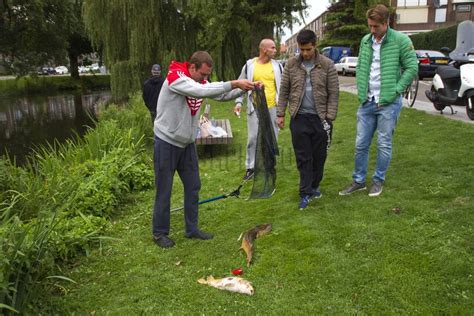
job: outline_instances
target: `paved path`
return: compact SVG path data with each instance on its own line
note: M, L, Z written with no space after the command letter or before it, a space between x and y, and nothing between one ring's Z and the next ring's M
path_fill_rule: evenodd
M431 82L427 79L423 81L420 81L418 94L413 108L417 110L421 110L433 115L441 115L447 118L451 119L458 120L472 124L474 124L474 120L469 119L466 113L466 108L462 106L453 106L455 114L451 115L451 110L446 107L442 114L434 108L432 103L426 98L425 94L425 90L429 90L431 86ZM356 88L355 77L351 77L339 76L340 90L356 94L357 92Z

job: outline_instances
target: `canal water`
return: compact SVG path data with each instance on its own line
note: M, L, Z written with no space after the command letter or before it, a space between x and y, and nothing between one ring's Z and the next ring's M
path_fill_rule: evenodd
M81 136L86 132L88 127L93 127L99 105L107 103L110 99L110 91L100 91L96 92L54 95L47 95L0 98L0 156L7 155L14 157L19 165L24 164L26 156L39 146L56 141L63 142L77 135Z

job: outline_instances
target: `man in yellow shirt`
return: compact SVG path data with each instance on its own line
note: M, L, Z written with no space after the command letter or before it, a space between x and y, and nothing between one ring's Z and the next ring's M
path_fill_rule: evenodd
M248 60L242 69L239 79L247 79L253 81L258 81L263 82L265 90L266 100L274 130L276 138L278 134L278 127L276 123L276 106L278 98L283 67L278 62L273 59L276 53L276 46L273 40L269 39L264 39L260 42L259 49L259 56ZM246 171L244 181L252 178L254 171L256 146L258 127L258 118L253 105L252 99L249 92L247 95L247 118L248 136L246 156ZM240 113L244 96L236 98L235 113Z

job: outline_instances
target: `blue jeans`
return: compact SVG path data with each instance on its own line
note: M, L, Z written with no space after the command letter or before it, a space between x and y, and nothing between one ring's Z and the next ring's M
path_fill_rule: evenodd
M374 133L377 132L377 153L376 166L373 178L374 181L383 182L392 157L392 138L401 109L402 105L402 98L401 96L392 103L388 105L378 107L374 100L369 100L360 106L357 113L357 132L356 139L355 168L353 174L353 180L358 183L365 183L368 166L369 149Z

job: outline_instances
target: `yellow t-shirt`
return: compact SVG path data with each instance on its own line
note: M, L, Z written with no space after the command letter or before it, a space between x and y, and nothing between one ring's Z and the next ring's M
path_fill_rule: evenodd
M265 64L259 64L256 59L254 63L254 68L253 81L259 81L263 82L264 86L266 99L268 108L273 108L276 104L276 88L275 77L272 62L270 61Z

